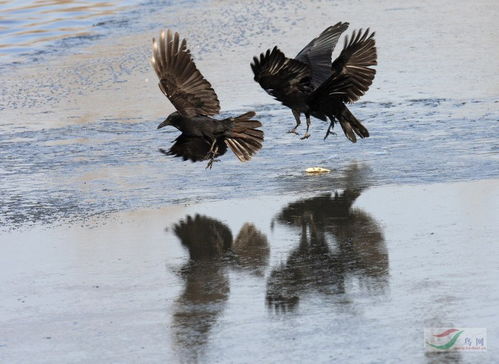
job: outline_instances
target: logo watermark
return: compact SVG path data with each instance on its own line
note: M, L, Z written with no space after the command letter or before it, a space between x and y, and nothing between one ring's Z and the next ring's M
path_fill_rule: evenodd
M485 328L425 328L424 335L425 349L428 351L438 352L445 351L487 351L487 333Z

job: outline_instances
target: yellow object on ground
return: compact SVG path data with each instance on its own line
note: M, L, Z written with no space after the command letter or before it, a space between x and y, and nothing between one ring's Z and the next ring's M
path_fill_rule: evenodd
M305 169L306 173L315 173L319 174L320 173L329 173L330 171L329 169L320 167L313 167Z

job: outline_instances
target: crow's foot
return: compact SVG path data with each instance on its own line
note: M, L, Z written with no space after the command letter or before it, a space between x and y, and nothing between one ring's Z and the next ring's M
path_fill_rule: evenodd
M328 139L327 138L330 134L335 135L337 134L333 131L334 125L334 119L330 117L330 123L328 127L327 131L324 137L324 140Z
M302 140L307 139L312 135L308 133L305 133L300 139Z
M290 130L287 132L290 133L297 135L299 134L296 130L296 128L294 128Z
M206 167L206 169L211 169L213 165L213 163L218 161L220 161L214 158L217 156L218 150L219 149L217 145L216 147L215 144L216 140L214 140L209 151L207 156L208 156L209 161Z
M217 159L211 158L206 167L206 169L212 169L213 164L214 162L218 162L221 160Z
M333 131L333 127L334 127L333 123L331 123L328 128L326 133L324 137L324 140L326 140L329 135L332 134L332 135L336 135L337 134Z
M330 134L333 135L337 135L336 133L332 131L328 131L324 137L324 139L325 141Z

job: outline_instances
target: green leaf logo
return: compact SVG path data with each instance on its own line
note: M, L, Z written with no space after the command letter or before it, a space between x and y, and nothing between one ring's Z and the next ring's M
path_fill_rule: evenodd
M455 344L459 337L464 331L463 330L458 332L445 344L443 345L435 345L428 342L425 342L429 345L434 348L441 350L447 350L451 348Z

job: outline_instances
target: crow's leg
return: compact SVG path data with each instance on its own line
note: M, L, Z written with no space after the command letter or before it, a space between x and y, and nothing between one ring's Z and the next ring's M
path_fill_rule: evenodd
M208 168L211 169L214 162L219 161L215 159L215 157L218 152L219 147L217 146L216 145L217 139L215 138L212 143L210 149L207 154L209 161L206 167L208 170Z
M336 135L336 133L331 130L334 128L334 117L329 117L330 121L330 124L327 130L326 135L325 134L324 140L326 140L326 139L329 135L330 134Z
M210 147L210 151L209 149L208 154L209 155L213 154L213 151L217 140L215 139L217 138L214 138L212 143Z
M296 123L295 127L288 131L288 133L293 133L298 135L297 131L296 130L301 123L300 116L300 112L296 111L297 110L292 110L292 112L295 118L296 122Z
M307 126L306 131L305 133L301 139L306 139L310 137L310 134L308 132L311 124L310 115L311 114L305 113Z
M219 147L218 146L214 146L214 143L212 146L212 150L211 148L209 154L209 159L210 159L206 167L206 169L211 169L214 162L218 162L220 160L216 159L215 158L215 157L218 152Z

